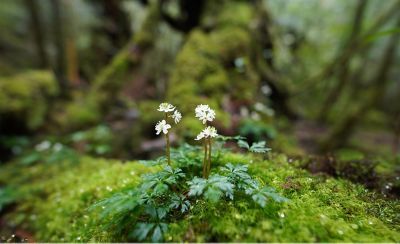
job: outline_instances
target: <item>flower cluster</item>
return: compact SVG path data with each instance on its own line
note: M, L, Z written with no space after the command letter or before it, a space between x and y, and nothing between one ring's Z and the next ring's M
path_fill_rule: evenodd
M215 127L209 126L206 123L211 122L215 119L216 115L215 111L212 109L207 105L199 104L195 109L195 117L199 119L202 123L206 125L206 129L205 127L197 136L195 140L203 140L204 142L204 149L205 155L204 153L203 168L203 177L207 179L210 174L211 166L211 160L212 142L212 138L216 137L218 136L217 131Z
M182 116L180 112L176 109L176 107L171 104L165 102L160 104L158 109L157 110L161 112L164 112L165 115L164 119L158 122L155 127L156 133L158 136L161 132L165 135L166 145L166 156L168 164L170 165L170 141L168 131L171 127L171 125L167 123L169 117L170 117L174 120L175 124L179 123L182 118Z
M216 115L214 110L212 109L207 105L199 104L195 109L195 115L198 119L202 121L203 124L206 124L208 120L209 121L211 122L212 121L215 119L215 115Z
M168 134L168 131L171 127L171 125L167 123L167 119L168 117L172 117L174 120L175 124L179 123L182 117L181 113L176 109L176 107L168 103L161 103L159 106L158 111L166 113L165 114L165 119L158 122L155 127L156 133L158 136L161 132L164 134ZM173 112L173 114L171 115L167 115L171 112Z
M204 149L203 176L204 178L208 178L209 174L210 174L211 164L212 139L218 136L216 128L208 125L208 122L212 122L216 116L216 112L207 105L199 104L195 109L195 117L199 119L204 125L205 123L205 128L198 134L195 140L204 140ZM181 114L176 108L176 107L168 103L161 103L157 111L164 112L165 116L164 119L158 122L155 127L156 133L158 135L162 133L165 135L166 145L166 155L167 161L169 165L171 164L170 153L170 142L168 133L172 126L168 122L168 118L172 118L175 123L179 123L182 118Z
M213 138L218 136L216 128L211 126L206 127L199 135L198 134L195 140L200 140L204 138Z
M167 113L170 112L174 111L175 109L176 108L172 105L168 103L161 103L159 106L158 111Z
M167 124L165 120L161 120L163 121L159 121L156 125L155 127L156 131L157 136L158 135L162 132L165 134L169 133L168 132L168 129L172 128L171 127L171 125Z
M177 110L175 110L173 114L171 116L174 120L175 124L179 123L182 117L181 113Z

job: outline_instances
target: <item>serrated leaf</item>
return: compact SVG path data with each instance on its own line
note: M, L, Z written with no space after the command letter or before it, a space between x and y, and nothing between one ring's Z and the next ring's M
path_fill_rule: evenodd
M163 234L162 230L160 226L156 226L153 232L151 240L153 241L151 242L160 242L158 241L162 240Z
M258 204L262 207L265 207L267 200L267 198L263 193L259 192L257 193L253 195L252 194L252 199Z
M189 196L199 196L204 194L204 198L213 202L217 201L224 195L229 198L233 200L233 193L234 185L230 182L228 177L223 176L216 174L212 174L209 179L204 179L196 177L191 181L187 182L190 186Z
M203 192L205 188L207 185L207 180L206 180L202 178L195 177L190 181L188 182L190 189L188 195L191 196L200 196Z
M249 151L257 153L265 153L271 150L270 148L266 147L266 142L264 141L260 141L262 142L257 142L252 144L252 145L249 149Z
M146 223L140 222L142 223L137 223L135 226L135 228L132 234L133 237L140 241L141 241L145 240L150 231L154 228L155 224L151 223Z
M210 201L215 203L218 202L223 195L223 192L219 189L215 187L208 187L204 194L205 199L209 200Z
M248 149L249 151L250 147L249 145L246 141L242 140L238 140L237 143L238 146L242 148Z
M171 198L171 202L169 205L169 207L175 209L179 209L180 207L180 211L183 213L186 212L189 208L190 207L190 203L186 198L184 195L180 194L181 195L174 194Z

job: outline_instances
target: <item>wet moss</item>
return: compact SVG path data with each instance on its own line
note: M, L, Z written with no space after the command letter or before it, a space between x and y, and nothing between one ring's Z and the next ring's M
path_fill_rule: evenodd
M6 216L11 225L33 232L36 240L55 242L65 241L78 242L86 236L91 235L96 241L106 240L103 233L94 229L95 223L87 208L97 200L101 199L111 194L116 190L135 186L138 182L142 173L150 172L154 169L134 162L123 164L117 161L82 157L79 162L60 162L56 164L39 164L17 170L10 168L0 173L3 179L7 179L7 184L16 187L18 194L16 211Z
M214 164L237 163L247 163L252 174L266 184L274 187L284 196L290 199L290 203L280 204L271 202L264 208L239 198L234 201L224 201L214 204L200 200L190 210L188 215L169 225L169 230L165 235L165 241L203 241L296 242L394 242L400 241L398 209L400 205L398 201L378 198L363 187L344 180L312 175L306 171L292 166L285 155L272 154L267 161L260 156L227 153ZM96 221L97 214L86 209L95 201L132 187L138 184L142 173L153 171L158 169L133 162L122 164L120 162L83 157L79 163L64 163L48 165L42 164L15 170L0 171L1 179L20 192L17 208L14 212L6 216L11 223L33 232L37 241L68 241L72 242L87 241L126 241L127 237L117 236L102 229ZM23 173L20 177L15 177Z

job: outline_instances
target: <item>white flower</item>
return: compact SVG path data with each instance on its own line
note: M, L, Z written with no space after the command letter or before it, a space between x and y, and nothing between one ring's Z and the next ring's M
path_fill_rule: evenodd
M163 112L167 112L165 113L171 112L175 110L175 107L172 105L168 103L161 103L159 106L158 111Z
M38 151L44 151L50 148L51 144L49 141L45 141L41 142L42 143L36 145L35 148Z
M195 115L198 119L202 121L203 125L204 124L208 121L213 121L215 118L215 111L211 109L208 105L204 105L200 104L202 105L198 105L195 110Z
M199 105L195 108L195 112L196 114L205 113L209 110L210 110L210 107L207 105L199 104L201 105Z
M195 140L200 140L204 138L205 136L203 132L204 131L200 132L197 136Z
M182 117L181 113L177 110L176 109L171 117L175 120L174 121L176 124L179 123Z
M53 145L53 150L57 152L59 152L63 147L64 146L60 143L57 143Z
M155 127L156 133L158 136L162 131L165 135L166 134L168 133L168 129L169 129L172 127L168 124L167 124L165 120L162 120L157 123Z
M200 140L204 138L213 138L217 136L218 136L216 128L211 126L206 127L202 132L200 132L197 136L195 140Z
M217 136L218 136L216 128L211 126L209 126L207 127L203 130L206 137L210 137L213 138Z

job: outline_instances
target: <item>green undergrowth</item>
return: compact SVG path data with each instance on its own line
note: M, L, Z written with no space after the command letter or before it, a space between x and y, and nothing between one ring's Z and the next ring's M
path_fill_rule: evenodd
M224 195L217 201L194 196L187 197L191 204L182 203L164 220L165 226L158 222L151 227L158 226L162 240L179 242L183 241L204 242L222 241L307 242L351 242L399 242L400 206L399 201L383 199L368 191L363 187L345 180L313 175L304 170L293 167L285 155L269 153L267 157L252 153L233 153L226 151L217 151L213 156L213 173L223 174L221 169L231 163L231 166L248 165L248 173L259 183L276 189L278 194L290 200L283 203L268 200L264 207L239 192L234 194L233 200ZM146 237L145 231L150 232L149 226L128 225L121 231L115 226L109 225L119 216L111 214L107 216L107 212L118 212L112 205L102 204L100 200L106 200L135 189L143 182L143 174L162 172L163 168L158 161L124 162L86 157L81 157L78 162L40 163L32 165L15 167L12 163L1 167L0 174L0 184L3 189L12 189L15 206L14 210L4 216L10 226L33 232L36 241L56 242L61 241L77 242L100 241L139 241L139 234L145 235L144 241L151 241L151 236ZM196 175L200 168L202 155L199 147L185 146L173 151L173 169L181 168L184 173ZM139 212L131 211L129 215L123 215L128 221ZM124 205L114 205L120 207Z
M55 78L51 72L46 70L31 70L13 76L0 78L0 130L4 129L7 133L6 124L11 122L6 120L6 118L12 118L11 123L20 122L28 129L33 130L38 128L44 124L49 108L49 100L58 94L58 86Z

